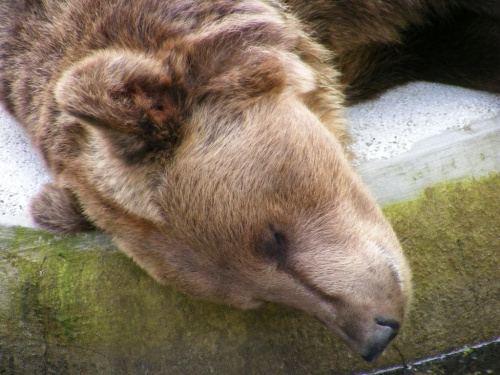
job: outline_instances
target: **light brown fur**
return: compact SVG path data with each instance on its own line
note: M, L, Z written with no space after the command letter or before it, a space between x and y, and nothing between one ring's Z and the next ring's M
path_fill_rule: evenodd
M33 200L32 211L38 225L55 232L80 231L95 226L111 234L120 248L161 283L172 285L192 295L245 308L255 307L266 301L274 301L303 310L321 320L329 328L340 335L351 348L370 360L378 356L397 332L407 310L411 295L411 274L395 234L365 187L350 166L341 145L344 135L342 87L352 86L355 94L364 88L359 75L365 65L363 51L369 43L399 42L402 28L423 23L423 0L378 8L365 1L317 1L312 5L290 0L287 4L270 0L211 1L109 0L30 1L4 0L0 7L0 94L8 110L19 120L44 159L54 180ZM360 28L352 28L352 14L362 15ZM342 83L334 63L346 66ZM385 23L383 14L393 14Z

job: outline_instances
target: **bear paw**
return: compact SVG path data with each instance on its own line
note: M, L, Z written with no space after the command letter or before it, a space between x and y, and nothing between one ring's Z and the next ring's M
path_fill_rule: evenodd
M31 213L34 220L37 225L44 229L52 232L61 233L89 231L95 227L92 224L84 215L82 209L75 196L69 189L58 187L48 182L43 188L39 194L31 201Z

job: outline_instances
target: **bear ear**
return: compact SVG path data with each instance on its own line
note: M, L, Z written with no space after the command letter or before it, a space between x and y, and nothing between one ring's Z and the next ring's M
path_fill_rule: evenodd
M99 51L75 64L62 75L55 88L55 98L62 110L84 123L95 126L107 133L112 132L114 136L121 132L121 139L127 134L141 140L149 145L156 143L169 143L176 142L180 135L185 91L180 83L174 81L168 67L160 60L139 53L106 51Z

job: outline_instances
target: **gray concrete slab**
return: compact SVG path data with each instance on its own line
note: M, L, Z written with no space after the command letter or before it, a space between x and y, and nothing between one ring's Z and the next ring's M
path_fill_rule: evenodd
M370 188L373 194L382 205L413 199L417 196L427 187L443 181L454 181L471 177L476 178L500 171L500 116L491 119L471 124L463 128L446 132L417 142L410 151L387 159L372 160L361 164L356 168Z
M30 145L24 132L9 115L0 108L0 224L12 225L33 226L29 214L29 199L34 196L43 184L49 181L49 177L41 161L36 152Z
M419 82L415 82L389 91L376 100L371 101L349 108L346 113L350 123L350 130L353 140L351 149L357 157L358 163L368 160L388 159L409 151L418 142L443 133L447 131L465 128L471 124L490 119L500 114L500 96L483 92L447 85Z

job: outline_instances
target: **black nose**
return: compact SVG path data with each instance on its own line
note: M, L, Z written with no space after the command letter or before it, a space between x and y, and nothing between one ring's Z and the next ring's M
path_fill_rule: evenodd
M374 320L377 325L382 326L390 327L394 332L394 336L397 334L400 328L400 324L397 320L389 318L377 317Z
M400 327L400 323L395 319L380 317L375 318L376 325L371 335L361 353L362 358L369 362L373 361L384 351L387 346L396 336Z

